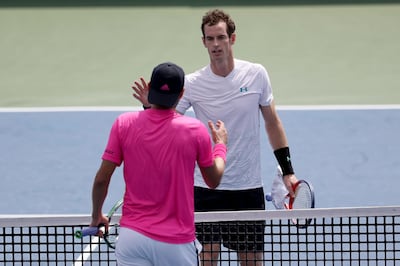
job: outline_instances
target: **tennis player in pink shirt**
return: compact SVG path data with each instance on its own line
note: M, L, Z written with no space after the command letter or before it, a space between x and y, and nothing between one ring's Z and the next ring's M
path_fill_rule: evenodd
M121 228L115 251L118 265L163 266L179 266L198 265L198 253L201 246L195 238L194 209L194 170L197 162L207 186L213 189L219 185L225 168L227 133L224 123L220 121L208 123L214 145L212 144L208 130L204 124L195 118L181 115L175 112L175 107L184 90L184 71L178 65L168 62L156 66L152 73L148 98L151 108L143 111L124 113L118 117L112 126L107 145L103 155L101 165L95 177L92 192L92 227L103 223L108 227L108 219L102 212L102 207L106 197L109 184L114 170L123 163L123 172L125 184L124 202L120 224Z

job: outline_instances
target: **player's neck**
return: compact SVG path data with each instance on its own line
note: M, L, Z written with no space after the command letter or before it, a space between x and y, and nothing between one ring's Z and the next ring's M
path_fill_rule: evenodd
M216 75L224 77L228 76L232 71L234 68L234 61L233 57L234 56L230 57L225 60L212 60L210 64L212 72Z

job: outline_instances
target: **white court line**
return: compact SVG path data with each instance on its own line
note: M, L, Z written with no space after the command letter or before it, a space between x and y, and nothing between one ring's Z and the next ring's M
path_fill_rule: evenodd
M0 113L4 113L35 112L87 112L94 111L94 112L101 111L119 111L123 112L128 111L136 111L143 110L142 107L136 106L79 106L75 107L71 106L69 107L0 107ZM284 105L276 106L277 110L312 110L353 110L379 110L400 109L400 104L388 104L386 105Z
M0 112L76 112L89 111L87 112L94 111L94 112L101 111L132 111L143 110L143 108L142 107L138 107L132 106L133 107L125 106L89 106L91 107L83 106L77 106L75 107L71 106L69 107L18 107L0 108Z
M93 243L95 242L93 241L98 241L99 237L95 236L93 236L91 240L91 243L87 244L87 245L84 249L80 255L72 265L73 266L83 266L86 260L87 261L90 257L92 252L96 250L97 249L99 245L98 243L94 244L90 244Z
M289 105L277 106L276 108L279 110L319 110L317 111L324 110L383 110L396 109L400 109L400 104L389 104L385 105Z

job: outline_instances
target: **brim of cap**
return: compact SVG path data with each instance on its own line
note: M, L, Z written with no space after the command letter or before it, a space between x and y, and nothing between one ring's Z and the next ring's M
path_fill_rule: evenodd
M168 107L173 107L177 101L180 93L174 94L168 94L160 93L154 90L150 89L149 91L148 98L149 103L163 106Z

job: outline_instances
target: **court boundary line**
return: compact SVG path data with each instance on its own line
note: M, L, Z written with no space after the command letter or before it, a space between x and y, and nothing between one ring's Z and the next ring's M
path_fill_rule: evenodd
M26 112L30 113L39 112L96 112L103 111L107 112L112 111L139 111L144 109L138 106L67 106L65 107L0 107L0 113L22 113ZM334 110L395 110L400 109L400 104L389 104L385 105L277 105L276 110L293 111L315 111Z

